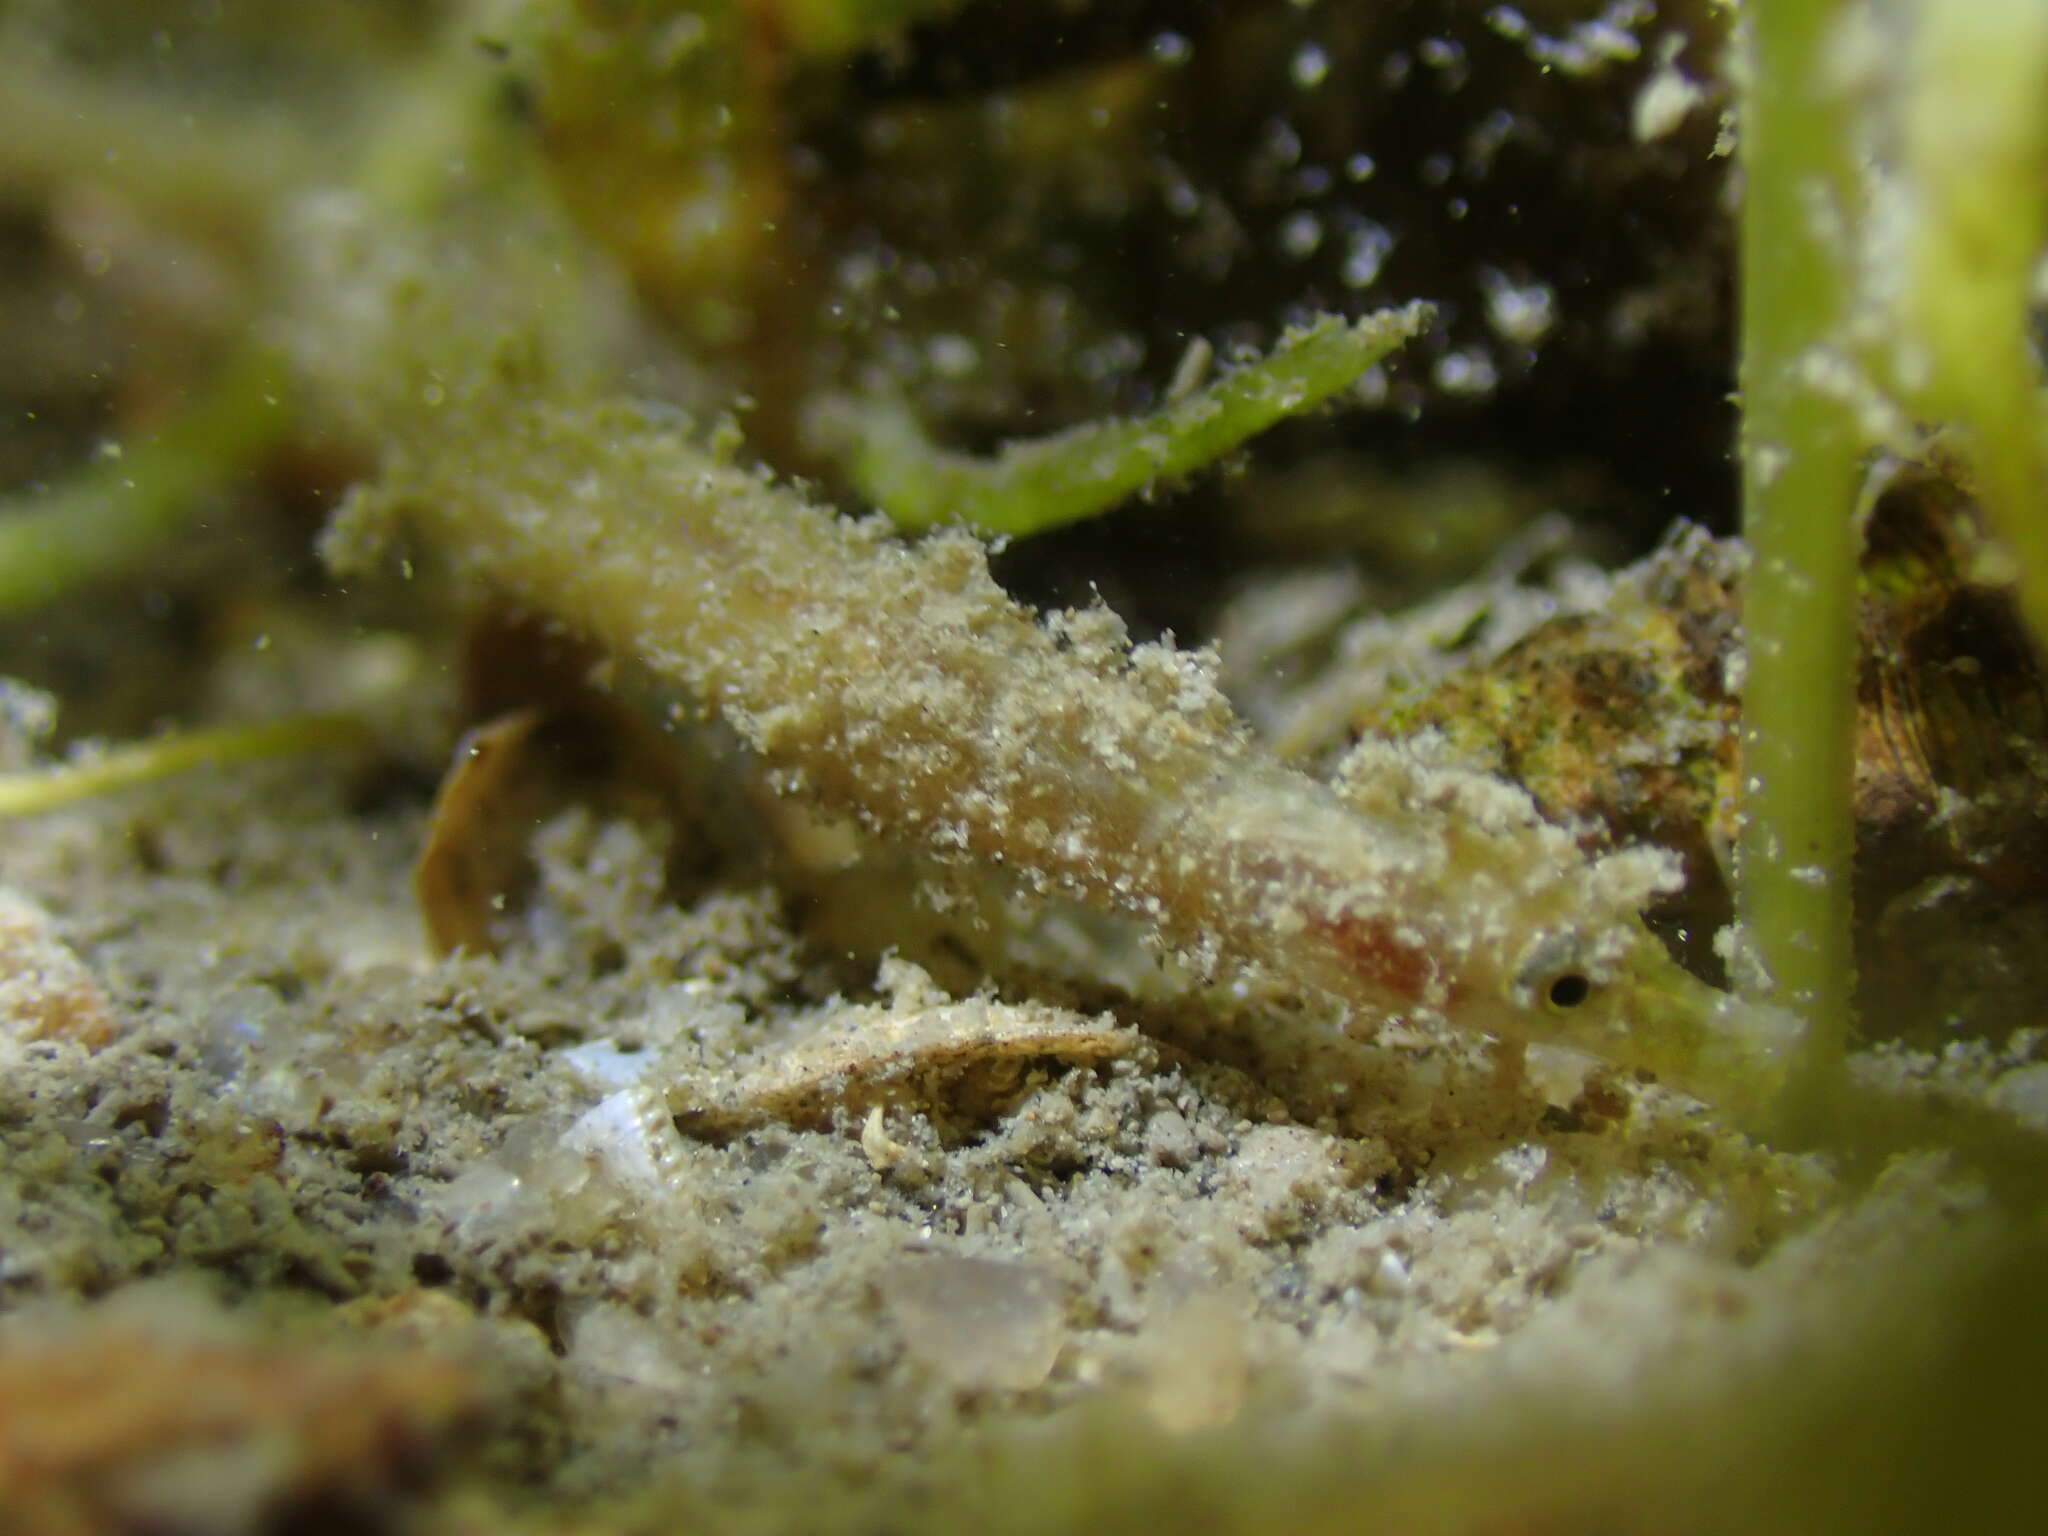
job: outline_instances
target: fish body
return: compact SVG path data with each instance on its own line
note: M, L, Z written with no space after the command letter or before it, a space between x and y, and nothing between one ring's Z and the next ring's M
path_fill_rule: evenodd
M1327 785L1280 764L1253 739L1218 688L1213 655L1132 643L1106 608L1041 617L1002 591L974 537L947 531L908 544L878 521L842 518L692 445L666 416L616 404L579 408L487 400L473 430L445 411L418 450L396 452L379 487L357 493L329 538L330 555L375 551L398 523L450 555L458 569L672 681L749 743L781 792L948 863L1000 873L1035 893L1137 918L1204 975L1251 969L1339 1000L1357 1032L1420 1016L1513 1041L1559 1041L1710 1097L1748 1098L1771 1080L1787 1031L1732 1009L1667 957L1638 914L1679 879L1676 857L1644 848L1591 857L1513 784L1451 763L1433 738L1361 747Z

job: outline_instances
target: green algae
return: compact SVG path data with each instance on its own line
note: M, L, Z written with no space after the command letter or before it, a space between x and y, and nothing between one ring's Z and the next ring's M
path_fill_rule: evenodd
M1853 982L1850 887L1857 535L1852 519L1862 447L1850 406L1812 378L1814 360L1840 341L1850 299L1842 280L1844 254L1817 223L1813 206L1825 202L1840 220L1852 219L1858 189L1841 88L1830 80L1823 57L1841 8L1828 2L1769 6L1749 18L1751 48L1740 130L1746 181L1743 212L1743 527L1752 551L1746 586L1741 857L1734 888L1755 965L1738 967L1739 981L1756 996L1790 1007L1809 1022L1807 1074L1834 1073L1847 1041Z
M1852 813L1856 584L1871 460L1925 451L1912 417L1952 429L1986 514L2012 559L2020 612L2040 644L2048 641L2048 544L2038 506L2048 454L2048 420L2027 332L2048 217L2038 166L2048 135L2041 85L2048 29L2037 6L1917 4L1896 12L1835 0L1746 7L1740 143L1744 166L1742 359L1744 528L1753 556L1744 603L1743 826L1736 890L1745 948L1741 984L1807 1018L1811 1031L1799 1092L1823 1102L1852 1032Z
M0 498L0 615L19 614L51 604L77 585L128 577L169 546L194 539L199 520L225 487L286 436L292 415L284 401L285 375L280 359L268 349L251 345L222 365L199 389L197 397L163 425L128 442L105 442L91 462L46 488Z
M899 400L825 404L821 432L851 438L846 467L855 487L902 529L955 525L998 536L1028 536L1098 515L1143 490L1203 470L1267 428L1325 405L1428 326L1434 314L1425 303L1347 323L1333 316L1287 331L1264 358L1234 366L1224 376L1139 417L1082 424L1048 438L1005 444L990 460L941 450L920 431L913 411Z

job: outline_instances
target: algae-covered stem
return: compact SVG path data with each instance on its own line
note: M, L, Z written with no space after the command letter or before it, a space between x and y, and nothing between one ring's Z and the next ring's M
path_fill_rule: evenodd
M370 747L375 737L370 725L359 717L340 714L310 714L191 732L126 746L53 766L0 774L0 820L39 814L175 774L276 757Z
M2039 300L2038 266L2048 231L2048 9L2037 0L1985 0L1940 4L1928 0L1914 11L1903 111L1902 157L1908 191L1901 372L1927 418L1956 423L1975 472L1977 496L2015 562L2015 592L2038 649L2048 655L2048 520L2040 512L2048 477L2048 424L2028 316Z
M856 486L903 529L955 524L989 534L1025 536L1085 519L1161 482L1205 468L1271 425L1314 408L1357 384L1363 373L1435 319L1430 305L1412 304L1349 324L1334 314L1286 332L1264 360L1232 370L1205 388L1173 396L1151 415L1085 423L1054 436L1009 444L989 459L942 450L926 438L907 402L832 401L818 411L820 434L850 438L848 471Z
M1847 7L1832 0L1767 0L1742 11L1747 48L1741 83L1743 518L1753 557L1743 608L1747 658L1742 727L1744 817L1738 883L1739 917L1762 974L1742 976L1744 987L1796 1012L1808 1022L1806 1076L1814 1087L1840 1058L1849 1025L1853 963L1850 928L1857 531L1853 517L1861 442L1851 408L1826 387L1826 371L1845 366L1843 347L1857 191L1847 105L1828 57Z

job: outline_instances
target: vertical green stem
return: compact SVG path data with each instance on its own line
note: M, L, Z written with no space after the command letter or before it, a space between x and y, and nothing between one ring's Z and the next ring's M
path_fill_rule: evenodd
M1808 1026L1804 1081L1815 1087L1841 1055L1849 1024L1853 971L1850 922L1857 534L1851 514L1858 484L1860 439L1849 409L1815 382L1820 368L1843 365L1837 346L1851 283L1847 234L1856 216L1856 192L1847 106L1827 85L1822 55L1843 6L1835 0L1768 0L1745 7L1748 50L1740 128L1745 194L1742 234L1743 516L1754 559L1743 606L1748 660L1743 712L1744 816L1738 875L1738 910L1759 970L1744 981L1750 994L1795 1011Z
M1979 500L2014 559L2021 610L2043 652L2048 654L2048 520L2040 512L2048 482L2048 419L2044 419L2039 370L2029 349L2027 318L2034 296L2036 266L2048 228L2048 9L2037 0L1922 0L1914 19L1903 108L1903 164L1913 212L1905 255L1908 281L1903 312L1907 342L1924 367L1918 402L1929 419L1949 418L1959 426L1974 466Z

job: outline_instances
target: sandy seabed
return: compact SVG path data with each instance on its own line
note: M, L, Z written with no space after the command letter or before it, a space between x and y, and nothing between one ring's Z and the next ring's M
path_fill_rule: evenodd
M1108 1014L945 993L900 961L864 985L790 932L774 891L712 887L681 908L664 896L663 851L635 825L564 810L535 839L538 882L502 957L429 959L409 886L424 810L321 761L191 776L7 827L0 1091L0 1527L57 1531L332 1529L1099 1529L1166 1518L1207 1529L1694 1530L2023 1526L2045 1336L2029 1298L2043 1252L2032 1178L2003 1178L1930 1146L1878 1161L1782 1154L1719 1128L1710 1110L1652 1088L1590 1092L1581 1072L1499 1064L1481 1042L1418 1038L1349 1053L1363 1102L1318 1125L1304 1065L1267 1076L1231 1024L1144 1032ZM2026 1033L2007 1045L1864 1065L2024 1119L2045 1072Z

